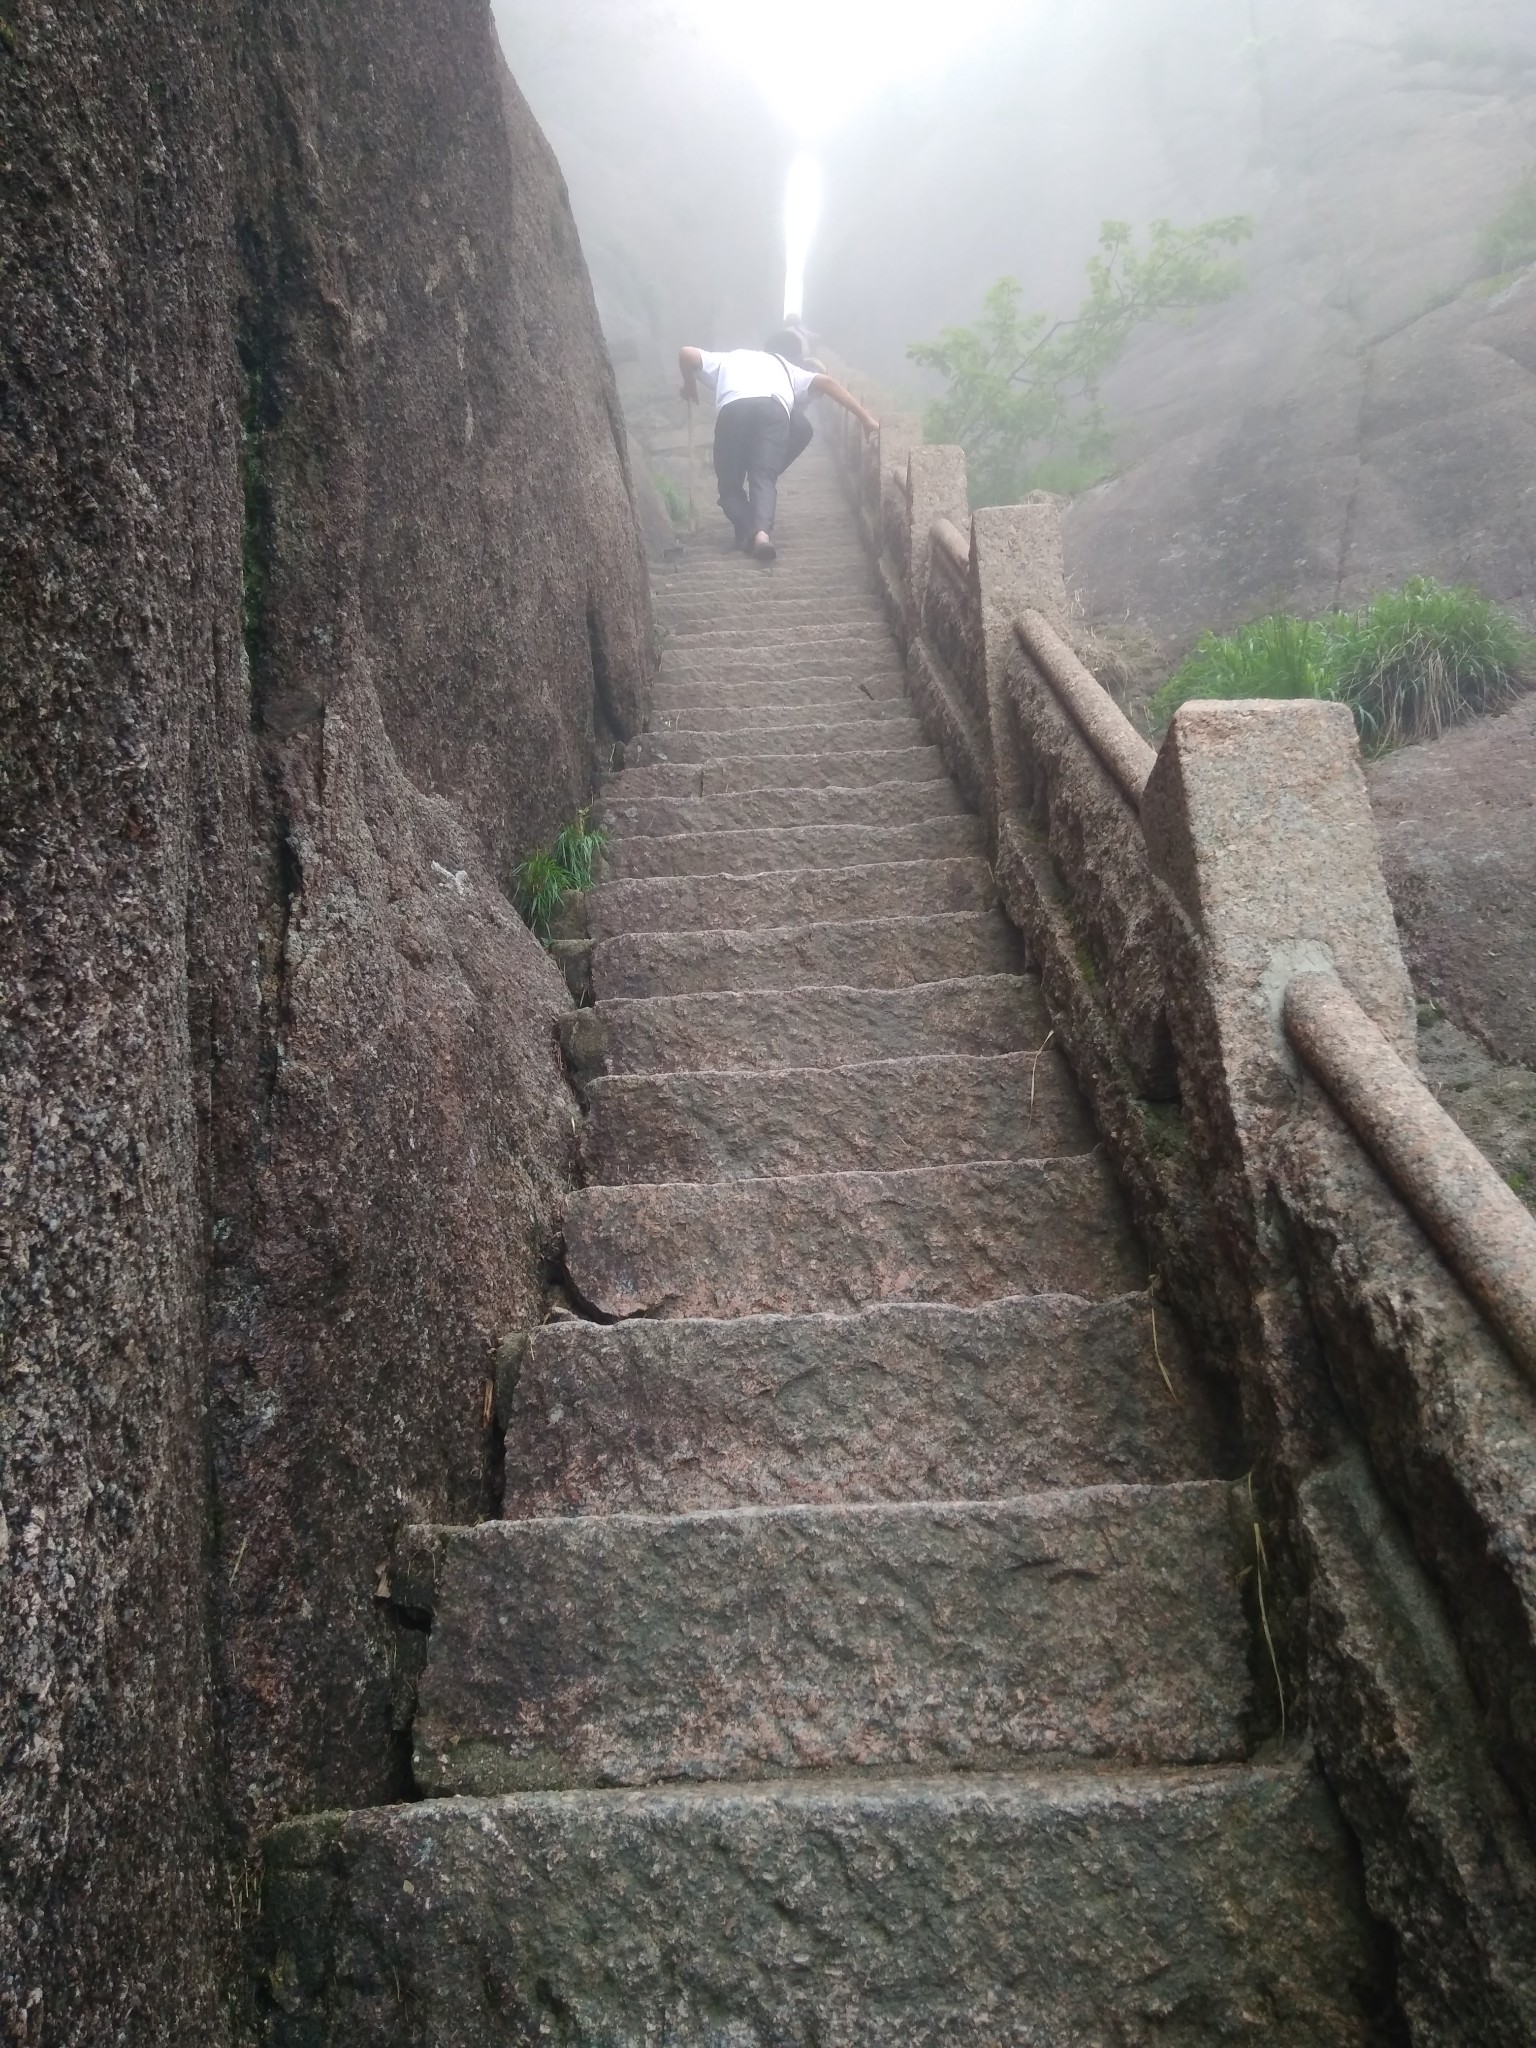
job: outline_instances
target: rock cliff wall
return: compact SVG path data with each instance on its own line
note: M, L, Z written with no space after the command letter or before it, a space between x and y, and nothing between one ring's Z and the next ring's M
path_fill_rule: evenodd
M0 951L3 955L3 1352L0 1356L0 2033L25 2042L218 2042L240 2032L229 1994L250 1832L281 1811L388 1796L399 1787L390 1691L398 1641L373 1582L397 1521L474 1515L498 1476L482 1399L502 1335L533 1314L554 1206L567 1179L572 1113L551 1037L565 989L505 900L509 867L585 799L596 753L635 726L649 681L649 614L611 377L560 175L497 57L488 17L466 0L397 5L53 11L7 0L0 21L6 139L0 257L8 287L0 372Z

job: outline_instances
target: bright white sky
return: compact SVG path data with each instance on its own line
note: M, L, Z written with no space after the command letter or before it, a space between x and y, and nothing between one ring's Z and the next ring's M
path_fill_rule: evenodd
M681 0L682 10L758 84L770 106L802 145L815 145L869 99L890 86L932 73L987 29L1034 6L1036 0Z
M785 315L796 318L803 312L805 271L821 208L821 175L815 159L815 147L864 104L888 88L932 74L988 30L1034 4L1036 0L681 0L683 12L695 21L702 35L754 80L774 114L783 122L801 148L790 176L785 205L786 256Z

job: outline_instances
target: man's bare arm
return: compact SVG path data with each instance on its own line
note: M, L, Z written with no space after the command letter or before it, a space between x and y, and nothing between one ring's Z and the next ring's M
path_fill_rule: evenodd
M679 354L679 365L683 380L680 394L685 401L691 404L698 403L697 375L702 368L702 353L697 347L684 347Z
M879 422L842 384L823 372L814 378L811 389L813 395L828 397L854 415L869 433L878 432Z

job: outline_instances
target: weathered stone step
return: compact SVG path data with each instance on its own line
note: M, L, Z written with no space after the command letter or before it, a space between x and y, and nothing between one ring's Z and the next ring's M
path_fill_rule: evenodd
M694 603L713 607L719 617L738 622L760 619L769 621L789 615L789 607L797 607L794 616L803 616L805 609L818 605L827 608L844 601L851 592L857 595L871 591L866 567L861 570L856 558L829 558L812 566L802 558L791 572L783 563L778 574L768 575L741 560L704 565L689 575L689 592Z
M823 644L808 637L792 645L684 655L669 651L662 661L661 682L700 682L727 686L767 682L814 681L820 678L899 677L904 673L894 644L887 638L884 644Z
M888 747L865 743L848 750L814 754L743 755L734 751L697 764L674 761L627 765L619 777L605 785L604 803L656 796L709 796L750 790L863 788L894 782L931 782L943 773L943 759L937 747L925 745Z
M1022 949L1015 931L998 911L794 925L753 930L631 933L595 943L590 952L590 984L595 1000L673 996L716 991L782 989L825 984L867 988L898 988L920 983L1021 971Z
M988 863L973 856L767 873L658 876L600 884L587 892L584 906L588 932L595 939L663 931L741 931L764 927L988 909L995 897L995 886Z
M816 700L799 703L756 703L737 700L695 702L675 707L654 705L651 726L643 738L683 731L694 733L732 732L755 735L766 730L792 727L880 723L900 720L906 728L914 722L905 696L864 694L851 685L838 695L836 682L823 680L819 686L822 693Z
M779 593L761 602L734 600L727 608L712 599L660 592L657 596L657 617L667 632L667 647L687 645L694 637L720 632L736 635L785 632L811 635L821 631L890 632L886 613L878 598L827 594L799 599Z
M679 568L678 581L685 579L690 592L737 591L750 595L788 595L827 584L842 594L870 586L871 576L867 556L846 522L830 508L826 516L800 516L792 522L782 520L775 534L781 548L778 561L771 570L730 546L695 550Z
M999 974L895 988L806 987L632 1000L610 1000L566 1012L559 1021L565 1054L580 1086L600 1074L658 1074L725 1068L758 1070L917 1057L937 1053L974 1054L1037 1051L1052 1029L1036 982L1024 976Z
M839 701L905 702L905 681L901 671L870 676L861 670L854 676L834 677L830 684L818 677L794 678L787 681L771 678L737 682L672 680L659 677L652 694L653 716L674 718L679 711L706 706L713 708L778 706L784 709L828 703L830 689Z
M894 638L880 608L866 608L856 616L836 615L822 606L815 617L784 618L770 615L748 621L733 611L691 621L685 634L668 629L663 650L666 655L680 648L691 651L754 655L766 648L850 645L875 646L888 651L894 647Z
M666 837L682 834L821 826L898 828L930 818L969 814L955 785L948 779L913 782L900 781L853 789L820 788L749 790L711 797L623 797L622 778L611 784L595 815L613 836Z
M295 1819L267 1838L264 1918L272 2048L366 2041L370 2048L494 2048L549 2038L607 2048L650 2041L685 2048L818 2043L818 2048L1152 2048L1372 2048L1382 1981L1351 1848L1327 1790L1302 1758L1275 1764L1135 1771L1058 1769L1033 1773L514 1795L503 1799L436 1801Z
M748 1317L725 1321L640 1319L610 1326L570 1320L532 1332L505 1405L507 1518L625 1512L676 1514L716 1508L841 1501L994 1499L1049 1489L1205 1478L1224 1469L1217 1432L1176 1323L1144 1293L1101 1303L1060 1296L1011 1297L969 1311L937 1305L893 1305L846 1315Z
M907 712L880 719L873 733L868 720L855 716L835 722L797 724L785 727L708 730L678 728L643 733L625 745L625 764L710 762L718 758L749 758L766 756L844 754L876 745L883 749L914 748L922 744L922 725Z
M1144 1285L1147 1268L1106 1165L1098 1155L1056 1161L972 1164L869 1173L853 1172L695 1184L585 1189L569 1198L566 1223L566 1270L577 1295L600 1316L713 1317L858 1309L885 1301L938 1301L966 1307L1020 1293L1070 1293L1104 1300Z
M827 1771L1006 1767L1046 1754L1146 1763L1221 1763L1243 1759L1252 1707L1231 1488L1210 1482L1056 1492L987 1502L757 1508L679 1516L564 1517L407 1531L390 1574L392 1594L433 1619L412 1734L416 1787L429 1796Z
M876 607L859 614L830 616L822 609L816 617L789 623L745 624L734 618L706 617L681 629L669 627L663 655L663 666L676 654L694 658L717 653L758 655L783 648L797 652L817 647L832 651L874 648L883 654L894 650L893 638L882 613Z
M588 1084L589 1116L581 1138L587 1184L610 1185L753 1178L773 1175L891 1169L977 1161L1053 1158L1090 1151L1098 1139L1066 1064L1057 1053L972 1056L943 1055L842 1066L601 1079Z
M612 840L603 858L603 880L690 875L761 874L799 869L824 869L962 857L979 858L985 850L980 821L962 814L888 826L810 826L722 832L676 832L659 838L625 832Z

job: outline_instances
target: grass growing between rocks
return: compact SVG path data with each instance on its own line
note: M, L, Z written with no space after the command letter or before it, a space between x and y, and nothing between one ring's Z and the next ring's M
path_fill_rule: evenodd
M1355 613L1335 612L1315 621L1275 614L1223 636L1208 633L1150 703L1153 725L1161 733L1179 705L1190 699L1310 698L1344 703L1352 710L1366 753L1378 754L1414 740L1432 738L1470 716L1504 707L1536 678L1536 642L1516 618L1470 587L1449 587L1418 577Z
M590 810L583 808L572 823L562 829L550 848L531 853L514 871L514 900L519 913L541 943L549 944L552 927L568 897L592 886L596 862L607 843L607 832L590 824Z
M680 532L688 531L691 523L688 493L674 478L663 472L658 472L654 478L657 491L674 526Z

